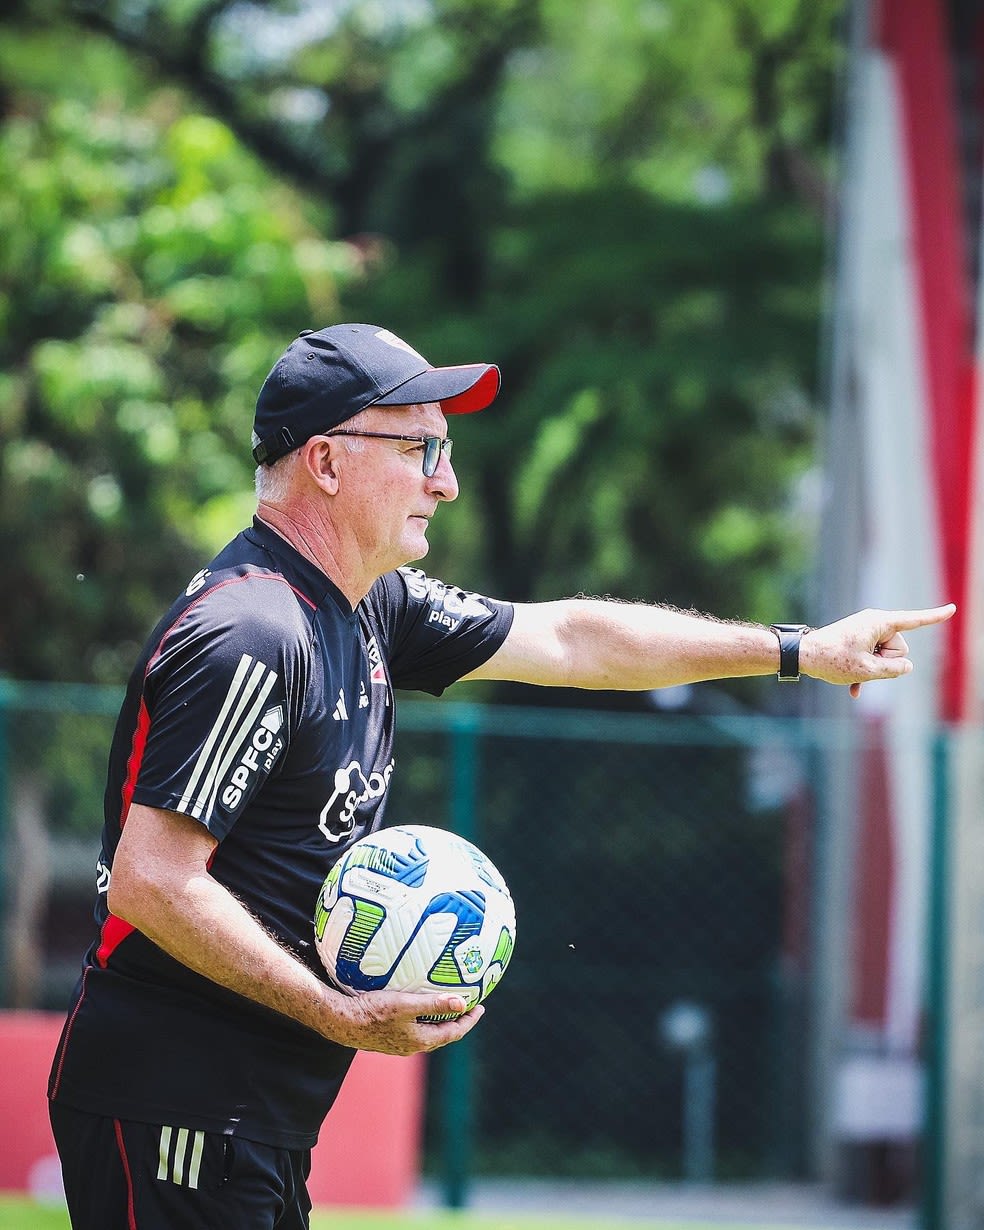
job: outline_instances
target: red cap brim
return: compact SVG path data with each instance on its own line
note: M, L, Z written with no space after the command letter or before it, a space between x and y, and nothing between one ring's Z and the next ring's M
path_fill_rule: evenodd
M375 405L402 405L438 402L445 414L473 413L487 408L497 396L501 383L501 377L497 365L472 364L454 367L431 368L411 378L385 396L375 400Z

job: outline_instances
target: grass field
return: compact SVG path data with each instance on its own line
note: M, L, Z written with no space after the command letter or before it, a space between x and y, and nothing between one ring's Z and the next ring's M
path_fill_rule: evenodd
M331 1210L313 1216L311 1230L590 1230L621 1226L635 1230L740 1230L718 1223L712 1227L691 1222L633 1220L628 1222L609 1217L547 1217L506 1213L487 1214L446 1212L429 1210L393 1214ZM69 1230L69 1222L65 1210L0 1195L0 1229L5 1230Z

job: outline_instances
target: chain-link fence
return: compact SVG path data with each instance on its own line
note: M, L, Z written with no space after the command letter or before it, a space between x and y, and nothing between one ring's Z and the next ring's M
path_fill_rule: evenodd
M94 934L93 909L108 750L122 693L113 689L66 685L17 685L0 682L0 832L4 844L2 898L5 946L0 978L3 1007L63 1009L79 973L81 956Z
M430 1141L433 1158L477 1173L742 1178L795 1174L802 1166L808 883L813 824L808 749L789 739L790 726L601 713L418 705L405 714L399 756L405 770L390 801L391 817L453 823L481 845L506 875L516 900L519 938L509 973L489 1004L490 1018L469 1048L446 1052L436 1065ZM470 1117L471 1156L462 1159L462 1113ZM462 1084L472 1089L467 1107L459 1099ZM441 1133L441 1107L448 1111L448 1131Z
M490 1001L487 1019L469 1039L430 1060L424 1164L444 1184L448 1203L458 1202L469 1174L725 1179L795 1177L807 1171L816 1023L816 905L825 836L820 788L845 737L840 727L804 721L508 708L403 700L388 820L451 826L481 844L509 881L517 905L518 941L508 974ZM0 812L4 841L2 1006L59 1009L64 1007L92 932L92 908L106 758L120 695L116 690L3 684L0 688Z

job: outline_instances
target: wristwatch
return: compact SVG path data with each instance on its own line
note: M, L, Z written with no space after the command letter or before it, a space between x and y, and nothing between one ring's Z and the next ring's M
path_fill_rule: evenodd
M799 681L800 677L799 659L800 643L803 636L812 630L810 626L802 624L772 624L769 629L774 632L779 640L780 652L779 668L777 677L779 681Z

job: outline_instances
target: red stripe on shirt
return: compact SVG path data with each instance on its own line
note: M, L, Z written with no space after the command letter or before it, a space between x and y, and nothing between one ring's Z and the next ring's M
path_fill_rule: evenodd
M101 968L106 968L110 958L120 943L136 930L134 926L114 914L109 914L101 929L101 942L94 957Z
M114 1118L114 1126L117 1144L125 1176L127 1188L127 1222L128 1230L137 1230L134 1203L132 1176L123 1138L121 1121Z
M120 817L120 829L124 826L130 807L146 746L151 724L150 717L144 698L141 697L137 722L132 739L130 755L127 762L127 769L122 789L122 807Z

